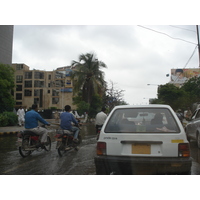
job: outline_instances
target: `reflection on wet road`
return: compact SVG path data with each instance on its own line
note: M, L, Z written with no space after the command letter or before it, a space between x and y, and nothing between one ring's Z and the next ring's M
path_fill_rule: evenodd
M194 175L200 175L200 149L198 149L197 144L195 141L191 140L190 145L191 151L192 163L191 174Z
M0 167L0 174L3 175L96 175L94 161L94 157L96 153L96 138L95 129L94 125L88 125L82 127L81 133L83 139L79 151L72 150L66 153L63 157L59 157L58 153L56 149L56 144L55 139L53 133L50 134L52 141L52 147L50 152L44 152L46 151L38 152L33 151L33 154L26 158L21 157L16 146L17 137L12 135L0 137L0 158L1 162ZM200 149L198 149L195 140L190 142L192 162L191 175L200 175Z
M72 150L66 153L63 157L59 157L58 153L56 149L56 144L54 136L54 133L51 133L50 136L52 140L52 147L50 152L43 151L41 152L34 151L29 157L25 158L21 157L16 146L17 136L10 136L0 137L0 157L1 161L0 170L0 174L9 175L9 174L14 175L32 175L36 174L41 175L82 175L95 174L94 158L96 151L96 140L95 129L94 125L82 126L81 134L83 139L80 147L79 151Z

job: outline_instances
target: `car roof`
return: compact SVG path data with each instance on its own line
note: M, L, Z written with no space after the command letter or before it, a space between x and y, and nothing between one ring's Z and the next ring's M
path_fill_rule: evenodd
M114 109L123 108L170 108L170 109L172 108L168 105L162 104L151 104L147 105L123 105L115 106Z

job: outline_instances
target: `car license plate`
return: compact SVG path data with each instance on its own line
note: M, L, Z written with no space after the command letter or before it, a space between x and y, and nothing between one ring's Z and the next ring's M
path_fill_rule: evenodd
M151 154L151 145L149 144L132 144L132 154Z

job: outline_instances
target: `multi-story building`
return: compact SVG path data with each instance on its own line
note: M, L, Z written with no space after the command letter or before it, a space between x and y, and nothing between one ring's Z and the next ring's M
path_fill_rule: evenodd
M33 103L34 104L38 104L40 110L49 109L53 107L57 109L64 109L65 104L71 105L72 109L75 109L75 107L72 103L73 91L73 87L71 79L68 73L71 71L70 67L60 67L53 71L29 70L29 66L22 64L11 64L15 70L15 84L16 86L14 92L14 98L16 101L16 107L22 106L27 109L31 107Z
M12 63L12 55L13 39L13 25L0 25L0 63L2 64L6 64L11 65Z

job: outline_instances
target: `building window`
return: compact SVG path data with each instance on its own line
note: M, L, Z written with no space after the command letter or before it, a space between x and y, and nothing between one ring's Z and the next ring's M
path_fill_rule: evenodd
M16 102L16 105L22 105L22 102Z
M24 90L24 96L32 96L32 90Z
M44 87L44 81L40 81L36 80L34 82L34 87Z
M37 104L38 106L39 102L39 98L34 98L34 104Z
M64 87L64 81L62 80L56 80L56 87Z
M50 93L50 90L48 90L48 93Z
M35 72L34 75L35 79L44 79L44 72Z
M22 85L16 85L16 91L22 91Z
M32 80L30 81L25 81L25 88L33 87L32 86Z
M51 80L51 75L48 75L48 79Z
M55 78L58 79L65 78L66 74L65 76L66 72L64 71L56 71Z
M16 70L22 70L23 68L23 64L17 64L16 66Z
M52 96L59 96L59 90L53 89L52 90Z
M40 96L40 90L39 89L35 89L34 92L34 96Z
M16 100L22 100L22 93L16 93Z
M71 80L67 80L66 84L69 85L71 85Z
M16 78L16 83L22 83L23 81L23 76L21 75L17 75Z
M32 72L25 72L25 79L32 79Z
M59 98L52 98L52 104L57 104L59 102Z

